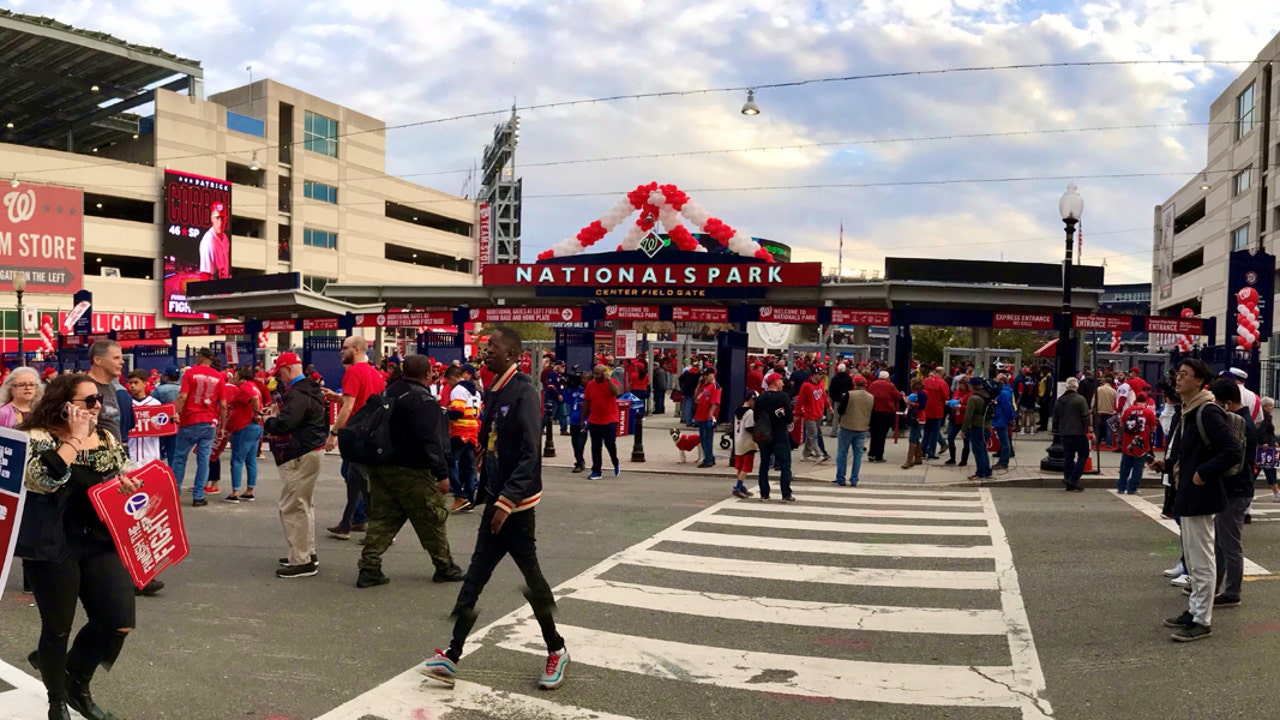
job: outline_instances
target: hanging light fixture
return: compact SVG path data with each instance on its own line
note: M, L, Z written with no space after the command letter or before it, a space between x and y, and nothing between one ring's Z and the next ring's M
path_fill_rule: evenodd
M1199 187L1201 191L1207 191L1211 189L1211 185L1207 179L1207 172L1201 172L1201 183Z
M256 149L253 153L252 160L249 168L253 171L257 171L260 170L260 166L257 160L256 153Z
M743 106L742 105L741 113L748 116L758 115L760 112L760 107L756 104L754 94L754 89L748 89L747 99Z
M17 178L16 173L14 173L11 178L10 183L10 187L15 188L19 186L19 182Z

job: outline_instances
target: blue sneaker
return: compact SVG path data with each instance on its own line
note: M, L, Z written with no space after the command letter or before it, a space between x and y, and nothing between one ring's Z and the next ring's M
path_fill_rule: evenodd
M616 465L615 465L613 469L613 473L616 478L620 475L620 466Z
M419 669L420 674L426 677L442 683L450 687L454 687L457 670L456 664L440 649L436 649L433 657L425 662Z
M602 479L602 475L598 472L593 472L588 475L588 480L598 480Z
M842 487L846 486L846 483L842 481L838 480L832 480L831 484Z
M539 688L545 690L552 690L557 688L564 682L566 670L570 660L566 647L548 655L544 671L538 682Z

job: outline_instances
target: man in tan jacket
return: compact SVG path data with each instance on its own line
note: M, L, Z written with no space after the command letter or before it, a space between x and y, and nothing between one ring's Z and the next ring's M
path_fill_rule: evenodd
M872 414L875 404L875 398L868 392L866 378L858 375L854 380L853 389L843 401L838 409L840 416L837 451L836 478L832 484L846 486L845 477L846 465L850 449L853 448L853 460L848 486L854 487L858 485L864 447L870 427Z
M1109 375L1100 380L1094 396L1093 410L1094 414L1094 433L1100 445L1112 444L1117 446L1120 438L1110 438L1108 429L1110 420L1116 411L1117 391L1113 383L1113 378ZM1108 443L1102 442L1104 438L1109 439Z

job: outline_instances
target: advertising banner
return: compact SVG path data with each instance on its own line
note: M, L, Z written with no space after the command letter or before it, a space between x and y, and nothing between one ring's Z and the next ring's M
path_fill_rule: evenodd
M1054 315L1047 313L1002 313L998 312L993 314L993 327L1001 329L1018 329L1049 330L1054 328Z
M4 551L0 558L0 589L4 589L12 559L25 499L24 477L28 450L28 438L26 433L7 428L0 428L0 550Z
M865 310L843 309L832 309L832 324L839 325L853 325L886 326L891 325L891 312L887 310Z
M114 331L129 331L149 329L155 328L155 315L131 313L93 312L92 316L90 333L95 334L103 334ZM59 326L65 325L67 317L70 313L66 311L59 311Z
M1073 319L1074 329L1113 331L1120 331L1125 332L1133 330L1135 316L1127 315L1106 315L1074 314Z
M339 318L334 317L328 318L304 318L302 321L302 330L307 331L318 331L322 330L326 331L339 329Z
M454 326L454 314L450 311L412 311L400 313L387 313L355 315L355 327L389 327L393 328L402 327Z
M168 466L159 461L153 461L128 475L133 478L142 480L142 485L136 493L126 496L119 492L119 479L97 485L89 490L90 501L112 535L121 558L136 587L142 588L169 566L177 564L188 555L189 549L174 476Z
M660 317L659 306L653 306L607 305L605 309L605 320L637 321L658 321Z
M478 274L483 276L485 267L491 260L491 208L490 203L480 203L478 218L478 245L477 264Z
M1229 256L1226 346L1251 352L1272 335L1273 298L1275 290L1275 256L1264 252L1254 253L1247 250L1231 252Z
M1146 332L1156 334L1167 334L1199 336L1204 334L1203 320L1192 318L1171 318L1151 316L1145 318Z
M165 169L163 194L164 216L161 252L164 259L164 282L163 313L165 318L210 318L210 314L194 312L186 301L187 283L230 278L232 265L231 239L229 226L232 209L231 184L226 181Z
M86 290L79 290L73 296L74 308L63 317L60 327L63 334L83 336L90 334L92 319L92 293Z
M672 321L677 322L701 322L724 323L728 322L728 309L724 307L695 307L673 306L672 311Z
M614 356L619 359L630 359L636 357L638 353L638 338L636 330L620 330L615 333Z
M541 323L576 322L581 321L581 309L576 307L559 307L527 308L497 307L499 308L474 308L470 310L470 320L476 322L500 323L519 322L537 322Z
M83 190L23 183L0 194L0 291L12 292L13 271L26 272L26 293L71 294L81 289L83 284Z
M816 324L818 320L818 312L816 307L760 306L759 311L759 322L803 324Z
M146 406L142 405L135 405L133 409L136 424L130 432L130 437L160 437L176 435L178 431L178 426L175 420L176 410L174 404L170 403Z

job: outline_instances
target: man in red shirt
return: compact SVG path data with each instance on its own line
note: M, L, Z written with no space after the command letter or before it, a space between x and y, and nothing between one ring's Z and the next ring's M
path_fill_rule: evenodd
M868 390L875 399L871 423L871 440L867 461L876 463L885 462L884 451L888 432L893 427L896 414L903 395L889 379L889 372L881 371L876 380L870 383Z
M794 410L796 418L803 420L805 448L802 459L825 462L831 459L825 448L821 431L820 424L830 406L830 399L821 384L822 377L815 366L814 373L807 377L798 391Z
M224 398L224 380L222 374L212 368L214 353L208 348L199 348L196 353L196 364L187 370L182 379L179 393L175 401L175 409L179 417L179 430L172 460L172 468L180 491L182 485L188 456L194 447L196 454L197 468L193 484L193 507L206 507L205 487L209 477L209 462L217 425L225 425L226 405Z
M923 381L923 389L928 397L925 414L925 423L922 441L922 449L927 459L938 460L938 447L941 441L941 428L945 413L945 402L950 399L950 385L944 378L944 370L940 365Z
M325 399L340 401L342 405L327 438L325 450L330 451L336 448L338 431L343 428L352 416L362 408L371 395L382 393L385 389L385 381L369 361L367 356L368 342L363 336L354 335L345 339L342 348L342 363L346 366L341 385L341 394L324 389ZM347 501L340 522L335 526L327 528L329 535L341 540L347 540L351 531L364 531L367 527L368 472L365 466L349 462L345 458L341 465L340 472L347 486Z
M1144 463L1143 456L1151 452L1153 447L1152 436L1157 424L1157 419L1153 409L1148 406L1148 397L1144 391L1136 394L1135 401L1121 414L1120 425L1122 432L1120 473L1117 483L1117 494L1136 494L1142 478Z
M758 362L751 362L746 377L746 388L748 392L754 392L758 395L764 393L764 377L761 366Z
M620 474L620 466L617 454L616 443L619 419L619 408L617 399L621 394L621 386L611 378L609 368L601 363L594 368L593 378L584 388L583 411L583 424L587 426L592 448L592 469L588 477L589 481L602 479L602 464L601 449L602 443L607 449L613 464L615 478Z
M703 459L698 468L709 468L715 466L714 447L714 429L718 419L722 398L722 391L715 379L715 370L711 367L705 367L702 371L699 385L695 397L695 405L694 420L699 430Z

